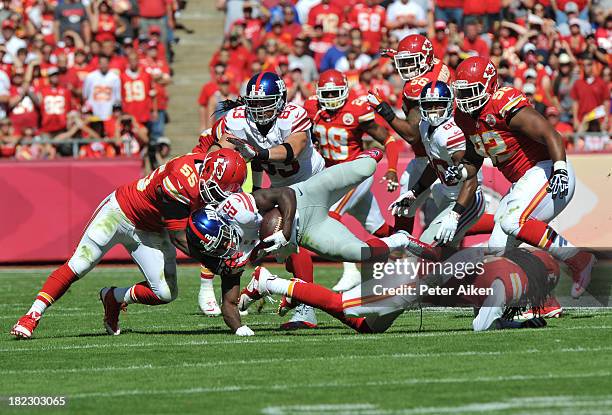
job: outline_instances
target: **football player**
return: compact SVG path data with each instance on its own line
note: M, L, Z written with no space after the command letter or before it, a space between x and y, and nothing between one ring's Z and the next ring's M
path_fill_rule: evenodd
M137 303L151 305L167 304L177 297L176 264L176 247L188 255L193 255L187 243L185 230L190 212L210 202L223 200L233 192L240 191L247 174L246 164L238 152L228 149L223 149L209 154L188 154L173 159L155 170L145 177L120 187L103 200L92 216L72 257L48 277L30 309L12 328L11 334L19 338L30 338L44 312L64 294L72 284L90 272L108 251L117 244L121 244L126 248L145 277L145 281L126 288L106 287L99 292L105 310L104 325L108 334L115 335L120 334L118 317L120 309L128 304Z
M374 122L376 113L369 105L365 96L358 96L350 89L345 75L338 71L331 69L320 74L316 89L316 95L309 98L304 106L313 124L314 137L319 144L319 150L325 160L326 166L331 166L353 158L363 150L362 136L367 133L375 140L384 145L389 167L383 178L389 182L397 183L397 164L401 143L390 136L385 128ZM380 237L389 235L390 228L383 218L376 200L370 189L375 178L370 177L354 189L352 189L330 209L330 215L339 220L344 213L352 214L370 234ZM345 262L342 277L334 287L335 291L345 291L360 283L361 275L354 263Z
M575 299L583 294L590 281L592 267L596 260L593 254L579 250L547 224L559 214L570 202L574 194L575 178L571 164L567 161L562 139L552 126L529 103L526 97L514 87L498 88L496 67L490 60L480 57L471 57L462 62L457 68L455 81L453 85L457 107L455 119L460 128L469 136L469 144L474 150L461 168L453 166L449 172L458 180L474 175L481 165L484 158L488 157L512 185L501 201L495 216L495 223L488 247L493 251L502 252L523 242L547 250L556 258L565 262L572 272L573 283L571 294Z
M401 137L409 143L413 150L415 157L408 165L400 180L401 193L405 193L417 183L428 163L427 156L420 139L419 132L420 112L418 103L423 87L429 83L438 80L448 83L450 82L450 71L444 63L434 57L432 42L423 35L415 34L406 37L399 42L397 50L384 50L383 54L394 59L395 66L400 76L405 82L403 90L403 109L405 120L397 117L392 107L374 92L368 95L368 100L373 107ZM414 212L427 197L430 192L424 192L419 199L411 208L411 215L397 218L395 227L412 232L414 217Z
M418 302L445 306L470 305L478 308L478 312L472 323L473 331L546 327L545 321L538 317L522 322L512 321L516 308L532 305L537 306L543 303L557 283L559 276L559 266L547 252L518 250L507 252L503 257L489 256L480 258L465 258L466 253L472 257L475 251L461 251L446 261L461 263L478 260L481 265L462 278L456 277L454 273L443 271L454 267L441 267L438 274L423 276L407 275L391 275L378 279L371 279L347 292L337 293L317 284L304 282L298 279L282 279L261 266L256 269L250 282L241 294L240 307L246 307L261 297L275 294L283 296L283 302L305 303L324 311L360 333L384 333L406 309L413 308ZM453 288L454 295L441 297L427 295L430 287ZM395 289L395 294L382 294L382 287ZM489 291L489 295L479 295L483 288ZM504 313L504 307L514 308ZM410 292L409 287L415 288ZM462 286L464 291L458 289Z
M420 178L411 189L401 195L389 206L394 216L410 216L410 207L424 191L430 188L438 178L441 181L433 186L432 195L438 210L435 218L421 236L420 240L431 245L435 240L439 244L456 247L463 238L466 232L483 215L485 208L484 198L481 190L479 177L475 175L459 183L455 179L447 180L444 175L449 166L459 165L465 156L466 148L466 139L462 131L456 124L453 118L454 97L450 87L442 81L436 81L427 84L422 90L419 102L421 120L419 124L420 136L429 161Z
M286 101L287 92L284 82L277 74L270 72L261 72L253 76L246 85L246 93L239 101L228 103L225 108L229 110L213 132L218 141L211 149L220 147L237 149L251 163L253 174L253 187L260 188L262 184L262 171L266 172L271 182L271 187L289 186L303 181L322 171L325 165L323 158L315 149L311 139L311 122L304 108ZM313 278L313 267L311 258L305 250L290 256L286 264L287 270L302 275L310 282ZM313 308L301 307L283 328L316 327L316 318Z

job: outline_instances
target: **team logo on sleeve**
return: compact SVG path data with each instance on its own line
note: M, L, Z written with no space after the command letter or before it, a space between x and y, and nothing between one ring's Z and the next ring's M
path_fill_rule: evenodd
M213 168L213 173L215 177L219 180L221 180L226 170L228 164L227 160L222 158L219 158L215 160Z
M494 127L496 124L496 119L494 115L492 114L487 114L485 118L485 122L491 127Z
M348 113L347 113L343 115L342 120L345 125L349 125L353 124L355 120L352 114Z

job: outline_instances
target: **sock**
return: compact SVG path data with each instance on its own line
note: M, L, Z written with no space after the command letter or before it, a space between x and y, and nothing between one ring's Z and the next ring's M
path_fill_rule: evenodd
M366 258L369 260L386 261L389 255L391 246L387 242L388 239L393 237L394 235L380 239L376 238L372 238L364 242L371 248L370 258ZM396 238L392 239L395 241Z
M294 275L294 277L298 278L306 282L314 282L314 275L312 258L310 256L304 249L300 249L297 253L290 255L286 263L286 270Z
M392 228L389 224L385 222L382 226L373 233L373 236L380 237L378 238L389 236L392 232Z
M48 307L58 300L66 292L73 282L77 280L77 276L70 268L67 263L65 263L50 274L39 293L38 293L34 302L28 313L35 312L42 315Z
M560 235L544 222L533 219L529 219L520 228L516 238L535 247L539 247L546 250L556 258L565 261L578 253L578 249L568 241Z
M155 294L146 281L143 281L129 288L125 294L123 300L128 304L137 303L149 305L159 305L167 303L163 301Z
M489 234L493 231L494 223L494 215L485 213L479 220L479 221L472 226L466 233L466 236L472 235Z
M205 283L205 281L210 280L212 284L212 280L214 279L214 273L213 273L207 268L203 266L201 266L200 275L201 279L201 283Z
M282 295L286 295L290 292L289 288L294 281L276 277L267 279L266 284L266 288L271 294Z
M368 325L365 317L351 317L341 316L343 317L338 319L344 324L353 329L359 333L372 333L372 331Z
M341 220L341 215L338 213L334 211L329 211L328 214L328 216L340 222Z
M355 263L349 262L343 262L343 271L344 273L349 272L359 272L359 270L356 265Z
M329 289L317 284L311 283L305 283L295 282L289 289L288 295L293 299L305 304L322 310L337 318L343 316L342 301L342 294L333 292Z
M407 231L407 232L412 234L414 226L414 217L396 217L395 220L394 231L401 230Z

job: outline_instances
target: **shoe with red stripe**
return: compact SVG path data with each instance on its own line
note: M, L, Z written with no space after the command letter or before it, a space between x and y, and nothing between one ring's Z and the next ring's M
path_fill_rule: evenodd
M121 331L119 325L119 314L121 310L126 311L127 307L126 303L116 301L114 294L114 287L106 287L100 290L99 297L104 307L104 318L103 320L105 329L109 335L119 335Z
M253 273L251 279L245 288L241 292L239 298L238 307L239 311L245 311L254 302L270 294L265 287L269 278L275 278L265 267L257 267Z
M14 336L18 339L31 339L33 332L37 326L39 321L42 315L34 311L21 317L17 322L12 328L10 334Z
M375 148L371 148L373 149L366 150L358 154L355 158L356 159L367 158L371 158L375 160L376 162L380 162L382 160L384 153L380 150Z
M580 297L586 290L591 280L591 275L592 269L597 260L593 254L582 251L565 261L572 273L572 279L574 282L571 291L571 296L576 299Z
M543 318L560 318L563 313L563 309L555 297L549 297L543 305L539 310L539 315L537 310L534 308L531 309L522 314L519 318L522 320L529 320L535 317L538 317L538 315Z

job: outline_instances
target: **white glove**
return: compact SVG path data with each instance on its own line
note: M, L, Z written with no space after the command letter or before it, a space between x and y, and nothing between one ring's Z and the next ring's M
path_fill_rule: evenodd
M245 336L254 336L255 334L252 329L250 329L247 325L243 325L236 330L235 334L242 337Z
M413 191L409 189L409 191L405 193L400 195L394 202L390 204L388 210L390 210L393 216L406 217L409 215L410 206L413 204L417 197Z
M367 96L367 99L370 105L375 108L383 102L382 98L378 95L374 93L370 92L369 92Z
M257 149L244 140L232 135L226 137L227 141L235 146L235 150L239 152L241 155L247 162L251 160L256 157L258 153Z
M450 211L446 217L442 221L439 229L435 238L440 244L447 244L453 240L457 229L460 216L456 211Z
M274 233L263 240L264 243L272 243L272 245L262 249L268 254L279 250L288 244L288 242L285 237L282 230L281 230Z
M464 165L460 163L458 166L452 165L447 168L444 173L444 180L445 184L450 185L455 185L462 182L466 180L468 175Z

